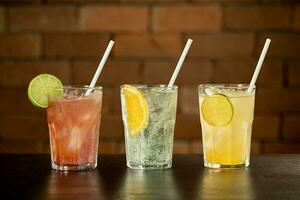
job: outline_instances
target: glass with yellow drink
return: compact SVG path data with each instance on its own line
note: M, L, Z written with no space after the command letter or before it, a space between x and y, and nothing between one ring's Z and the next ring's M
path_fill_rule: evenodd
M211 84L207 84L198 86L199 98L200 115L202 130L204 160L204 166L211 168L230 168L247 167L249 164L253 116L254 112L255 90L255 86L251 86L244 84L229 84L225 85Z

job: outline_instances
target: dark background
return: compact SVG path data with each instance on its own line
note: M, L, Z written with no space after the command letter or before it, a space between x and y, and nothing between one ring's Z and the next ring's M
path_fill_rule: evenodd
M259 55L266 37L270 37L272 42L257 84L256 106L253 133L252 153L300 153L300 86L300 1L293 0L141 0L0 0L0 153L42 153L49 152L49 145L45 111L33 107L27 100L26 86L35 75L42 73L52 73L61 79L64 84L88 84L92 77L109 39L115 40L115 45L98 83L104 86L103 117L100 133L100 153L106 154L117 153L124 153L123 126L121 121L119 87L122 83L167 83L187 39L192 38L194 42L176 83L179 87L179 96L174 149L175 153L202 153L201 136L196 85L203 83L249 83Z

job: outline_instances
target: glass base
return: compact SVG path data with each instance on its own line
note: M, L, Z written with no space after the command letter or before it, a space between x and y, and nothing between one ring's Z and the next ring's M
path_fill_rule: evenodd
M172 167L172 163L170 162L171 163L159 164L147 164L131 163L127 163L127 165L130 169L145 170L153 170L168 169Z
M52 169L53 169L61 171L76 171L91 170L95 169L97 167L97 163L93 163L78 165L59 165L54 162L52 162Z
M206 162L204 162L204 166L208 168L217 169L234 169L241 168L245 168L249 166L249 162L247 163L237 164L231 165L215 164L210 163Z

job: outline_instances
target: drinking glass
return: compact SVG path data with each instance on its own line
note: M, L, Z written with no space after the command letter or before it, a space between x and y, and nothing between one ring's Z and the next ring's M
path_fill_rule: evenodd
M102 97L102 87L98 86L97 87L79 86L66 86L59 88L55 88L55 95L49 95L49 105L47 109L47 118L49 130L51 153L51 161L53 169L62 170L87 170L96 168L97 164L99 129L101 117ZM92 93L86 95L88 89Z
M199 95L200 115L202 131L204 162L204 166L211 168L230 168L247 167L249 164L251 140L252 125L254 113L255 91L255 86L251 86L244 84L227 84L223 85L219 84L207 84L203 85L199 85L198 89Z
M121 88L122 115L125 133L125 142L127 165L129 168L136 169L158 169L171 168L172 164L173 144L174 126L175 126L177 103L177 86L168 87L165 85L132 85L134 86L123 85ZM143 126L138 129L135 128L136 124L142 118L138 116L144 116ZM139 112L145 113L143 115Z

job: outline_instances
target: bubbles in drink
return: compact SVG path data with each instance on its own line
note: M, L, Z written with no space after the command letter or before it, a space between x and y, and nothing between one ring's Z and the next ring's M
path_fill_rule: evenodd
M147 127L143 129L137 134L131 137L130 130L126 128L126 116L123 116L125 127L126 150L127 162L130 167L137 168L152 168L169 166L172 160L173 144L173 135L175 122L177 99L177 91L170 89L155 87L143 88L139 88L147 102L149 109L149 117ZM122 110L126 109L126 106L122 100Z

